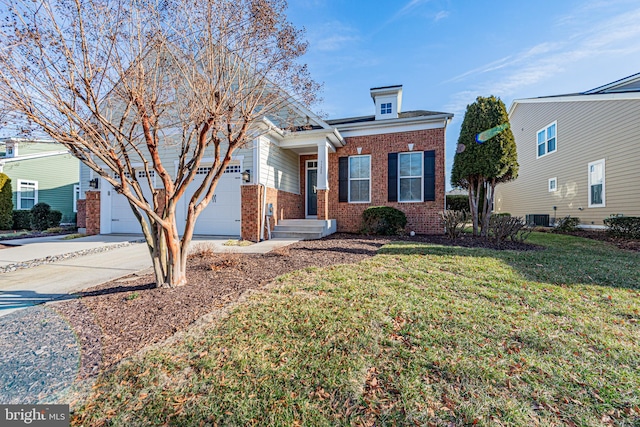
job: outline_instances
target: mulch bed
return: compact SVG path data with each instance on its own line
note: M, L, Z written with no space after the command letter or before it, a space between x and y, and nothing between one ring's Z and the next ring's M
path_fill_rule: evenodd
M68 321L76 333L82 347L80 378L92 376L149 345L163 341L178 331L183 330L202 316L236 301L247 290L260 289L277 277L285 273L312 266L324 267L337 264L356 263L375 255L379 248L395 238L372 237L336 234L320 240L303 241L267 254L212 253L205 250L190 258L187 275L188 282L187 286L172 289L154 288L153 274L133 275L86 290L78 294L81 298L57 303L51 306ZM452 241L443 236L414 236L404 240L450 245L504 249L530 250L540 248L524 243L513 243L498 247L479 239L464 237Z
M610 236L605 230L593 230L581 229L573 232L565 233L572 235L585 238L608 242L613 244L617 246L618 248L626 250L640 252L640 240L628 239Z

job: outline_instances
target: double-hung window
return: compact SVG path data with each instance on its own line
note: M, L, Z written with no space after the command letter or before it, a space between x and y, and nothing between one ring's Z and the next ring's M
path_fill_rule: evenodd
M603 159L588 164L588 184L589 192L588 207L605 207L605 160Z
M423 152L411 152L409 153L398 153L398 160L399 163L398 168L399 202L423 202Z
M348 178L349 182L349 202L369 203L371 199L370 196L371 170L371 156L369 155L349 156Z
M20 210L30 210L34 205L38 203L38 182L34 181L18 180L18 192L17 196L18 208Z
M555 122L542 129L537 132L537 158L547 155L547 154L555 152L557 148L557 122Z

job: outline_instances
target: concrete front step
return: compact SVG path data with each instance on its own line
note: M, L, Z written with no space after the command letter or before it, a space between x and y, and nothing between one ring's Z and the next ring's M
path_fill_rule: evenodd
M321 225L282 225L278 224L275 228L276 231L296 231L313 232L317 232L321 233L324 231L325 227Z
M272 233L272 237L285 238L297 238L307 240L318 239L326 236L335 233L336 229L336 221L334 220L297 219L289 219L285 220L279 220Z
M319 239L325 236L322 232L285 231L272 231L272 238L284 238L291 239L312 240Z

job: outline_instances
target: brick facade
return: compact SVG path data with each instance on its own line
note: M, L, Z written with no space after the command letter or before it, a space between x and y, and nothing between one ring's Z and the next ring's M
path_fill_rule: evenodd
M420 234L442 234L444 230L439 213L444 210L445 188L444 128L427 130L346 138L346 145L329 155L328 219L337 219L337 231L342 232L359 232L362 213L366 208L373 206L390 206L404 211L408 218L407 231L414 231ZM409 151L408 144L414 144L413 151L423 151L434 150L436 155L435 184L436 201L412 203L388 202L388 153ZM360 154L371 155L371 203L357 203L339 202L338 193L338 158L357 154L358 146L362 150ZM301 171L306 161L316 158L316 156L300 156ZM304 198L306 187L301 183L302 194ZM317 204L320 210L320 199ZM302 173L301 178L306 174Z
M270 222L272 232L279 220L288 219L297 219L304 218L305 212L304 200L301 194L296 194L267 187L267 204L273 204L273 216Z
M100 234L100 191L87 191L85 198L85 219L86 235L95 235Z
M329 216L329 190L318 189L317 192L317 220L324 220L331 219Z
M261 210L263 187L259 185L241 185L241 239L256 242L260 241L260 222Z
M79 228L85 228L86 226L86 200L84 199L78 199L77 202L76 206L77 210L76 219L76 226Z
M241 239L257 242L260 240L261 229L260 220L264 218L263 207L263 187L259 185L243 185L241 188ZM273 216L270 220L270 228L272 232L278 221L285 219L295 219L304 218L304 200L301 195L283 191L268 187L266 189L266 204L273 204ZM268 236L266 232L264 238L267 240Z

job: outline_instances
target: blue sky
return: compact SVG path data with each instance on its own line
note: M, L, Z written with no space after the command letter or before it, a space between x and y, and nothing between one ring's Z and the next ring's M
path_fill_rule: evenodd
M289 20L298 27L305 27L310 49L304 58L314 78L323 84L323 102L314 109L331 118L374 114L369 87L403 84L403 111L422 109L455 113L455 117L447 133L447 182L460 127L466 106L478 96L498 95L508 107L514 99L585 91L627 76L640 72L640 3L636 0L545 0L527 1L417 0L387 1L329 0L289 0Z

